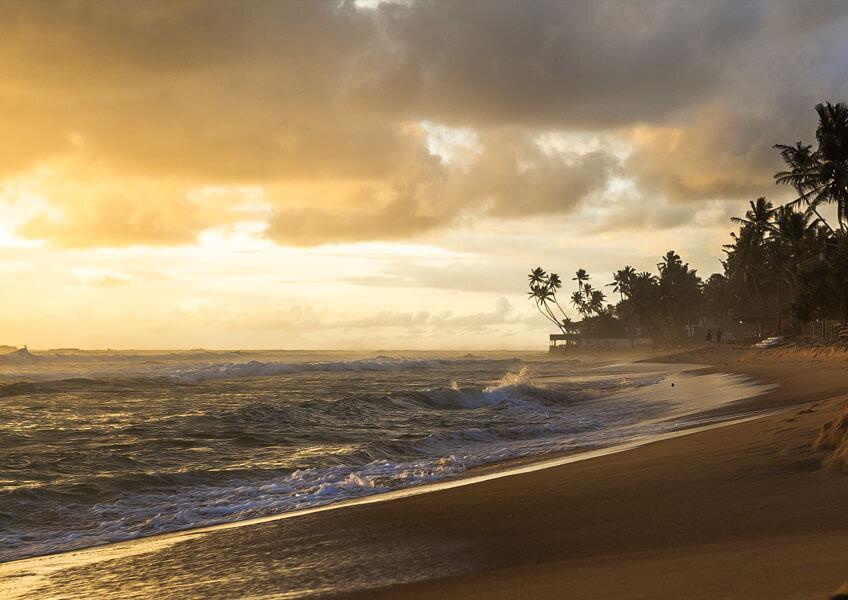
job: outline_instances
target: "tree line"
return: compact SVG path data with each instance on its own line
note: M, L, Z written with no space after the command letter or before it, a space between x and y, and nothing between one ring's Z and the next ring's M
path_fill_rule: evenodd
M685 335L685 326L703 317L735 319L748 315L772 317L786 329L796 329L804 322L816 319L837 319L848 323L848 105L828 102L815 106L818 119L814 144L775 145L786 167L774 175L775 183L792 187L796 199L777 207L763 197L750 201L745 215L731 219L739 228L730 234L732 240L723 246L722 273L714 273L704 280L674 251L670 249L657 265L657 274L626 266L612 274L613 302L607 302L607 294L593 286L585 268L575 271L576 290L567 302L581 315L584 327L598 331L616 327L641 328L657 342L672 342ZM563 286L560 276L537 267L529 273L529 295L541 314L566 334L576 328L556 296ZM831 223L821 214L827 205L835 207L835 220Z

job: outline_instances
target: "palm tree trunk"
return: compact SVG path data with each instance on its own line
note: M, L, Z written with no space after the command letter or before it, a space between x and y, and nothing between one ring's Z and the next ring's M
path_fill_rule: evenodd
M554 323L554 324L558 326L558 328L562 329L562 328L558 322L550 316L547 312L543 311L539 301L537 301L536 304L537 308L542 315L547 319ZM564 330L563 333L565 333Z
M556 299L554 299L554 301L557 307L563 316L564 319L568 319L568 316L561 307Z
M561 328L559 322L559 321L553 313L553 312L547 304L546 302L543 302L543 305L550 318L553 322L557 324L557 326Z

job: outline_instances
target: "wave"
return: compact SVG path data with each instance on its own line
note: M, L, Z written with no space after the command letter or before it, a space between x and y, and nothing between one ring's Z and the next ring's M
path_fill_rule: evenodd
M153 352L147 353L111 351L87 351L75 349L44 351L38 351L35 355L25 347L15 351L0 355L0 364L16 365L21 364L82 363L109 363L134 361L143 362L202 360L210 360L223 357L236 359L245 354L241 351L208 351L204 350L157 353Z
M257 361L216 363L195 365L179 368L171 377L183 381L199 381L213 379L271 376L314 371L339 372L394 371L436 369L456 365L464 365L483 362L492 364L511 363L521 361L516 358L491 360L472 358L448 359L428 359L382 356L372 358L346 361L300 362Z
M13 522L0 539L0 562L105 543L298 510L430 482L461 472L467 468L469 461L463 458L446 457L402 463L380 460L358 468L343 465L321 469L303 469L269 478L251 481L235 479L216 485L196 485L186 488L122 495L111 501L88 506L67 504L67 498L55 499L32 490L15 494L15 498L4 497L0 503L0 513L14 514L37 509L42 520L54 514L65 519L69 510L77 511L75 522L66 524L64 529L37 531L17 528L24 523Z
M152 386L163 385L174 386L174 381L164 377L141 377L137 376L121 377L101 377L92 376L88 377L77 377L41 378L34 380L14 381L6 383L0 383L0 397L4 397L34 394L63 394L87 391L112 392L117 393L135 391L141 388L149 390Z
M450 388L436 388L419 392L400 394L407 397L411 396L425 404L436 407L461 408L471 409L498 405L507 402L528 402L532 403L564 405L574 398L573 392L548 389L532 380L526 367L515 373L507 373L498 383L481 389L471 388L459 388L454 382Z
M3 363L13 365L27 365L36 364L44 361L43 357L33 355L25 347L12 352L0 355L0 363Z
M203 362L146 366L143 372L123 370L98 378L86 367L82 378L19 380L0 387L0 397L33 394L33 398L3 399L6 421L26 424L0 443L0 468L12 485L0 490L0 561L89 546L95 544L296 510L437 480L483 464L609 443L646 418L655 418L666 405L647 399L598 402L600 398L657 381L656 373L610 373L600 377L564 371L562 362L524 362L516 358L485 358L453 355L446 359L379 356L355 360ZM311 371L324 373L305 377L303 389L283 382L248 378ZM352 378L343 372L398 371L399 375ZM241 380L196 385L198 381L233 378Z
M189 384L210 380L268 377L309 372L385 372L422 371L456 367L479 366L483 368L496 368L522 362L519 358L488 359L478 358L435 359L380 356L362 359L337 361L299 362L251 360L247 361L205 362L185 363L185 355L157 355L160 360L140 355L121 355L121 361L94 358L79 365L75 359L69 363L64 355L33 355L28 353L13 360L0 358L0 364L15 368L4 374L7 380L0 383L0 396L59 391L64 384L72 391L88 385L94 387L132 385L160 383L164 381ZM86 366L98 362L114 362L100 370ZM179 356L180 364L165 360ZM200 359L201 355L193 355L193 360Z

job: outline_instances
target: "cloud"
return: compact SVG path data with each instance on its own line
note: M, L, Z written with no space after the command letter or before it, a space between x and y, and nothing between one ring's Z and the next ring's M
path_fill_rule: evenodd
M506 298L500 297L496 302L494 309L489 312L483 312L464 315L456 315L449 311L433 315L426 311L408 312L383 311L368 317L347 321L337 322L329 326L336 328L345 328L362 329L393 327L411 328L411 327L443 329L455 328L473 330L478 330L487 326L502 325L519 321L523 318L516 314L513 307Z
M136 245L160 245L169 246L193 244L200 231L244 216L233 211L242 201L241 193L194 195L188 185L171 182L156 181L146 178L118 178L95 169L82 174L80 165L66 165L62 170L43 173L36 177L37 183L16 200L24 202L34 197L46 200L45 209L29 217L16 228L16 233L29 238L49 240L53 245L72 248L89 247L124 247Z
M408 160L398 162L398 168L382 186L372 184L352 191L346 206L327 209L283 206L275 211L267 235L280 243L288 245L311 245L329 242L351 242L378 239L402 239L454 224L466 217L489 216L500 218L518 218L546 214L566 214L573 211L591 194L603 189L609 176L618 169L618 159L602 150L583 153L546 152L535 142L535 132L520 133L499 131L485 136L467 165L448 165L419 145L408 148Z
M463 314L455 314L449 310L435 314L428 311L399 311L381 310L360 318L333 318L327 310L301 306L294 306L270 312L244 314L233 319L238 328L285 331L294 333L303 332L358 330L366 330L402 328L407 330L416 328L423 332L462 330L478 330L491 326L505 325L523 322L525 317L517 313L511 303L506 298L498 297L491 311ZM204 315L211 319L231 319L227 314L214 315Z
M448 3L434 1L412 2L408 7L386 6L381 14L392 25L386 45L363 56L357 64L364 76L352 95L366 109L412 113L426 111L434 120L483 126L523 123L534 127L615 127L647 120L655 121L712 95L721 84L727 60L732 60L762 25L765 8L761 2L712 2L708 3L583 1L579 2L491 2L479 1Z
M734 118L717 110L710 110L698 115L693 123L674 126L637 129L633 135L635 150L626 163L629 171L634 173L641 188L650 192L658 193L675 200L698 200L706 198L729 197L735 198L763 194L773 186L771 176L774 171L774 154L770 144L762 138L768 126L760 120Z
M558 3L420 2L359 11L351 4L317 0L306 3L245 2L237 5L176 2L162 5L133 2L117 4L4 4L0 73L11 83L0 97L0 126L16 144L16 160L2 161L6 166L69 150L69 132L85 140L91 151L117 168L143 173L251 181L314 175L373 176L390 167L399 142L396 124L421 120L498 127L530 124L534 127L594 126L607 127L660 118L711 93L722 76L722 62L759 27L762 10L755 3L726 3L625 5L609 2Z
M347 277L346 281L359 286L402 288L429 288L469 292L504 293L514 293L517 282L505 278L500 270L494 270L484 263L474 265L452 264L448 266L419 264L415 261L406 260L401 264L394 264L385 268L377 275Z
M298 246L379 239L398 240L489 218L511 220L536 215L570 214L599 200L613 177L630 177L645 195L655 194L674 202L744 199L772 190L771 174L780 167L771 144L812 138L815 102L848 97L844 32L848 10L840 3L822 2L800 10L794 2L730 1L692 3L541 0L537 2L402 2L359 10L353 1L319 0L308 2L170 3L3 3L0 12L0 178L75 161L96 166L97 178L80 173L62 175L77 189L44 191L48 210L20 224L18 233L66 247L193 244L203 230L241 220L231 207L189 195L197 186L259 186L268 194L267 236L280 244ZM541 135L578 131L612 136L631 148L626 159L604 148L552 151L537 144ZM476 143L459 157L437 155L427 142L427 127L465 128Z

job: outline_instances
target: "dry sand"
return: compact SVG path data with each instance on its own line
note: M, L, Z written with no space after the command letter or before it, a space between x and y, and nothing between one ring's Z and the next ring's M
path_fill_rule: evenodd
M341 580L350 588L378 587L349 595L356 598L739 598L826 599L848 579L848 474L822 465L832 447L813 448L822 426L842 413L848 391L845 355L814 356L797 352L773 351L754 353L711 348L666 359L673 361L710 363L718 369L781 383L781 387L736 409L786 407L784 413L644 446L632 451L398 500L362 505L177 538L158 549L57 571L39 597L190 598L292 598L321 590L331 594ZM392 584L418 576L429 578L416 583Z

